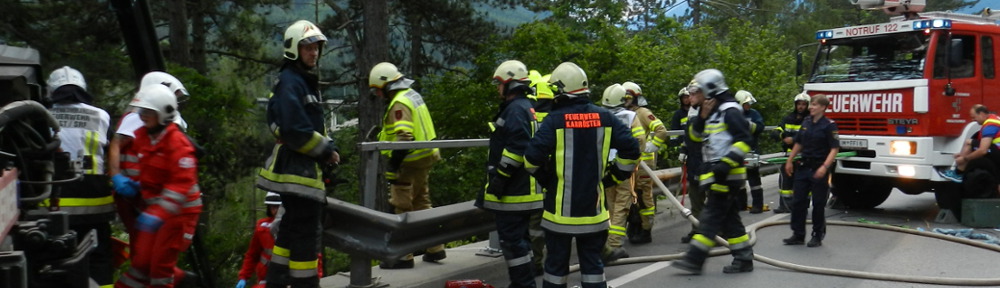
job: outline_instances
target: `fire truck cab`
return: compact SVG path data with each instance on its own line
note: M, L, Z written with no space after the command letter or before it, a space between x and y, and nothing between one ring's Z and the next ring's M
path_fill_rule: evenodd
M978 131L980 126L969 117L973 105L982 104L992 109L1000 109L1000 82L997 57L1000 52L1000 13L990 13L988 9L981 15L940 12L917 13L923 9L923 0L851 0L864 9L881 9L896 16L890 22L822 30L815 33L819 46L810 75L803 89L812 95L821 93L828 95L830 102L826 115L837 123L840 133L841 151L856 151L858 155L839 160L833 176L833 193L841 203L854 208L871 208L883 203L894 187L907 194L917 194L929 191L937 192L939 204L946 193L960 193L961 186L940 176L940 172L951 168L966 139Z

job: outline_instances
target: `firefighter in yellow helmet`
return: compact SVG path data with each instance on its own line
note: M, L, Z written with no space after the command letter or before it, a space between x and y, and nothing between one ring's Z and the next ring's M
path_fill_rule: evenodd
M278 193L286 209L283 219L279 225L271 260L268 266L267 283L269 287L317 287L319 283L317 269L318 265L319 229L323 208L326 202L326 187L322 180L321 165L340 163L340 157L334 140L326 135L324 113L320 105L319 80L315 73L321 49L327 39L315 24L301 19L286 29L283 42L285 62L279 73L279 81L274 87L267 108L267 121L277 142L259 175L256 185L261 189Z
M524 154L525 167L545 188L544 208L542 226L546 232L546 255L542 287L567 287L571 249L575 240L579 258L582 287L606 287L604 265L600 257L601 251L607 239L609 217L605 201L605 189L615 185L630 177L640 153L637 141L631 136L630 129L609 111L594 105L588 98L590 91L586 73L574 63L566 62L555 68L549 81L555 93L554 108L542 123ZM608 161L611 149L617 149L617 157L612 161Z
M626 233L626 222L631 206L636 201L633 189L635 176L633 176L616 185L605 190L609 204L610 222L607 242L602 252L602 259L606 262L614 261L620 258L626 258L630 256L622 246ZM625 108L626 90L619 84L614 84L607 87L604 91L601 104L613 113L623 123L628 124L632 135L639 143L639 147L643 146L645 138L645 131L635 112ZM613 149L608 161L613 160L617 151Z
M383 62L372 67L369 78L369 86L377 98L389 101L382 123L382 130L379 134L379 141L429 141L436 139L436 132L428 108L421 95L411 87L415 80L405 78L394 64ZM435 148L384 150L381 154L389 158L385 176L390 184L390 204L394 207L397 214L413 211L423 210L432 208L428 179L430 169L440 158L439 150ZM446 258L446 253L442 244L427 248L422 260L426 262L436 262ZM386 269L413 268L413 255L406 255L395 264L382 262L379 266Z
M642 155L640 160L652 168L656 167L657 152L666 147L668 139L666 127L661 120L652 113L646 106L647 102L639 85L632 82L626 82L622 84L627 94L625 104L626 108L636 112L637 116L643 127L645 141L642 147ZM630 243L648 243L652 241L651 232L655 215L655 202L652 194L653 184L651 176L642 169L638 169L635 187L635 193L641 199L637 203L642 223L640 229L629 228L629 239Z

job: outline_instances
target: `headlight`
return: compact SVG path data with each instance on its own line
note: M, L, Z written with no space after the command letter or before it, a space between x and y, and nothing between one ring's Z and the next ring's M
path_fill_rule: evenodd
M890 155L915 155L917 150L917 144L913 141L890 141Z

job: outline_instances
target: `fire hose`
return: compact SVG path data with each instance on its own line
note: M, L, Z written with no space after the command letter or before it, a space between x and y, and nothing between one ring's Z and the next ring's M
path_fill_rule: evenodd
M801 265L774 259L755 253L755 260L777 267L800 272L833 276L867 279L885 281L958 286L1000 286L1000 278L967 278L933 277L891 274L839 269ZM943 240L967 245L1000 253L1000 246L983 243L978 241L930 232L891 226L841 221L827 221L827 225L846 226L893 231ZM604 264L608 266L668 261L682 258L685 253L674 253L676 254L659 255L625 258ZM698 221L689 209L685 208L659 179L652 176L656 185L664 192L671 204L678 208L686 219L697 225ZM757 239L756 232L761 228L778 225L788 225L788 220L759 223L746 227L751 246L755 244ZM710 251L709 256L729 255L728 242L718 236L714 239L723 246ZM644 163L639 162L641 168L652 174L653 170ZM579 271L579 264L570 267L570 272Z

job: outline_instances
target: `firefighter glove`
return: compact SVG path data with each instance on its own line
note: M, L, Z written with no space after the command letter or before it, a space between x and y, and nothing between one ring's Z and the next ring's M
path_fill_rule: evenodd
M114 187L118 194L129 198L133 197L138 193L139 187L139 183L135 181L130 178L119 173L113 176L111 180L112 180Z
M240 279L237 283L235 287L236 288L245 288L246 284L246 280L244 279Z
M615 179L615 178L610 172L603 177L602 182L604 188L606 189L614 186L621 182L620 180Z
M647 153L654 153L656 152L661 148L659 147L650 141L651 142L646 142L645 145L644 152Z
M684 153L680 153L677 158L681 163L685 163L687 159L687 155Z
M487 193L495 195L503 195L506 190L508 183L510 178L499 174L493 176L488 184L487 189Z
M136 223L137 229L144 232L153 233L157 231L163 223L163 220L156 216L146 212L144 212L137 218Z

